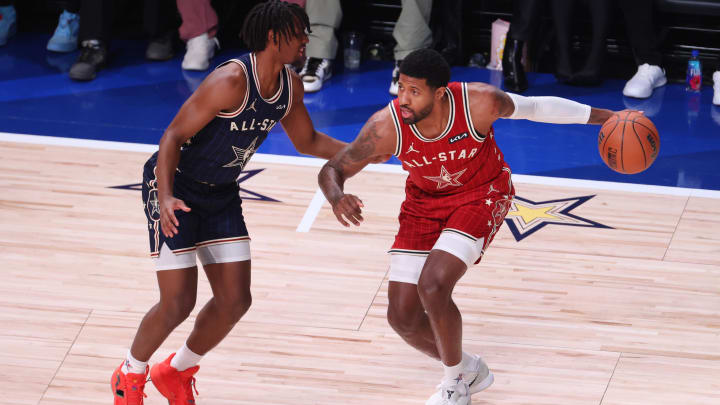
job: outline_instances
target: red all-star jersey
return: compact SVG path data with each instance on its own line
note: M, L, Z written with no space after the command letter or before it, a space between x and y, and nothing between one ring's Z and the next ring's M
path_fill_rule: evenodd
M411 193L432 197L457 194L488 187L504 170L509 172L501 152L495 142L492 128L486 135L475 130L471 118L467 84L460 82L450 82L446 90L450 106L448 123L441 135L433 139L426 138L415 125L404 124L397 98L388 105L396 128L397 142L395 154L402 163L404 169L409 172L406 188L409 198Z

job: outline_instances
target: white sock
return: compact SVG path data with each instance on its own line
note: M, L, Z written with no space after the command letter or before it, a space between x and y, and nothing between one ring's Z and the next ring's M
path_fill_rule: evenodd
M126 360L123 365L121 371L125 374L131 373L136 374L145 374L147 367L147 362L145 362L135 359L132 355L130 350L127 350Z
M464 370L471 366L471 365L474 360L474 355L468 353L463 351L462 354L462 360L458 365L450 367L443 364L444 374L443 381L452 379L456 379Z
M180 348L172 359L170 365L179 371L183 371L194 366L199 363L203 356L195 353L191 351L185 342L182 348Z
M448 366L443 363L444 373L443 381L456 380L463 371L464 367L463 361L460 361L459 363L453 366Z

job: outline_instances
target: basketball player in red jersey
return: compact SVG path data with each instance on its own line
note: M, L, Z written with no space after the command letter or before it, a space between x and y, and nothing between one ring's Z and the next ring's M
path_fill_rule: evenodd
M480 357L462 351L462 327L461 316L451 297L454 286L470 266L478 262L502 224L515 192L511 179L511 172L495 142L492 124L497 118L526 119L542 122L602 124L612 115L612 111L592 107L558 97L526 97L506 93L488 84L450 82L450 67L436 51L425 49L412 52L401 64L398 98L370 118L354 141L325 164L319 174L319 183L339 222L345 226L361 224L363 204L358 197L343 192L343 183L369 163L384 155L395 154L409 173L406 183L406 197L399 216L400 226L391 250L388 319L391 326L407 343L429 356L442 361L445 372L437 391L425 404L468 405L471 395L492 385L493 375Z

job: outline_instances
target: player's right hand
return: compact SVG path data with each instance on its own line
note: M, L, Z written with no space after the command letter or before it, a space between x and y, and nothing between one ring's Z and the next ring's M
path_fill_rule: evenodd
M331 203L333 211L336 217L341 224L346 227L350 227L349 221L358 227L363 220L361 213L364 206L361 200L356 195L346 194L334 203Z
M171 238L178 233L177 227L180 225L174 213L175 210L181 210L187 212L191 210L183 201L169 195L168 197L162 198L160 202L160 213L161 231L166 237Z

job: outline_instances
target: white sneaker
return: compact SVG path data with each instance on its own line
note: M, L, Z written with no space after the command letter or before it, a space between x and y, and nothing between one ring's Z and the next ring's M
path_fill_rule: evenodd
M392 73L392 79L391 84L389 89L389 93L394 96L397 96L398 92L399 73L399 66L402 61L400 60L401 61L396 61L395 66Z
M711 108L711 116L718 126L720 126L720 108Z
M434 394L426 401L425 405L471 405L471 399L468 384L463 380L461 375L457 380L444 381L437 387L438 391Z
M314 92L319 91L322 87L324 82L332 77L332 61L328 59L315 58L311 57L306 60L305 64L299 74L303 82L305 92Z
M486 389L492 385L494 381L494 376L480 356L476 355L473 355L473 360L467 367L463 374L463 378L469 387L469 391L471 395L477 393Z
M643 98L649 98L655 88L665 85L667 81L664 70L655 65L651 65L647 64L640 65L637 72L626 84L623 90L623 95L628 97Z
M211 38L210 39L206 32L200 35L189 39L186 46L187 50L182 63L182 69L187 70L193 70L202 71L208 69L210 60L213 58L216 48L219 48L219 43L216 37Z
M462 377L463 382L468 385L468 395L470 395L483 391L492 385L494 381L494 376L480 356L476 355L473 355L473 359L463 372ZM434 395L430 397L426 403L426 405L440 405L445 404L445 398L439 389ZM454 379L451 383L455 383Z
M716 71L713 75L714 85L714 89L713 104L716 105L720 106L720 71Z

